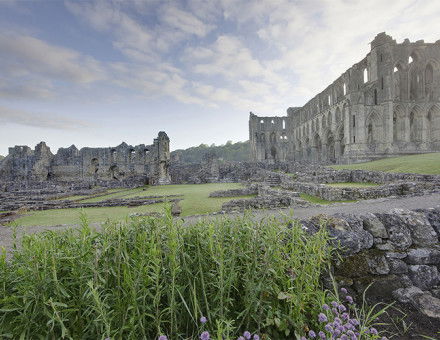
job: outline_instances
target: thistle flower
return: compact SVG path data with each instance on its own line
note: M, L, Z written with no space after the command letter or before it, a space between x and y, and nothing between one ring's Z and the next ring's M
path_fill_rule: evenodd
M208 331L204 331L200 336L200 339L203 340L208 340L210 339L210 335Z
M200 318L200 322L203 324L205 324L207 322L207 318L203 316Z
M328 320L327 316L323 313L320 313L318 316L318 321L321 322L327 322Z
M245 331L243 334L244 338L249 340L250 338L251 340L251 333L249 331Z

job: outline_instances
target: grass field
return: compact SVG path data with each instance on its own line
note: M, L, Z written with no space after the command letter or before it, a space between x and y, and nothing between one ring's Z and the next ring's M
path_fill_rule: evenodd
M183 200L180 203L182 210L182 216L210 213L220 210L223 203L233 199L231 198L210 198L209 194L214 191L240 188L242 184L234 183L211 183L209 184L171 185L161 186L153 186L137 188L110 194L82 201L83 202L96 202L112 198L120 197L126 198L159 195L182 195ZM75 224L79 222L79 217L81 209L53 209L55 210L33 211L15 221L18 225L23 226L42 225ZM129 214L136 213L159 212L163 211L164 204L158 204L135 207L119 207L85 208L81 210L85 212L91 223L102 222L108 219L120 221L126 219ZM250 196L234 198L249 198Z
M432 174L440 174L440 153L431 153L427 154L422 154L389 158L370 162L346 165L335 165L330 167L336 169L355 169L390 172L407 173Z
M368 182L340 182L338 183L330 183L326 184L327 186L339 188L365 188L379 186L379 184Z

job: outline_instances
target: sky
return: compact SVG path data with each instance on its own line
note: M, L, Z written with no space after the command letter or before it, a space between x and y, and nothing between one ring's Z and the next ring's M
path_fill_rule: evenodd
M151 144L159 131L166 131L170 138L172 150L202 144L223 144L227 141L244 141L248 139L248 112L266 116L283 116L289 106L301 106L369 52L369 44L378 33L385 31L400 43L406 38L434 42L440 39L440 0L308 0L300 1L278 0L81 0L0 0L0 155L6 155L8 147L15 145L34 145L44 140L54 153L60 147L115 146L124 141L130 144Z

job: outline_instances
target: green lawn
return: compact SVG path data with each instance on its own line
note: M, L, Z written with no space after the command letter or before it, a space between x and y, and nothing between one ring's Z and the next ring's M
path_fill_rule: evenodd
M305 200L311 203L318 204L326 204L339 203L343 203L356 202L355 200L337 201L331 201L325 200L319 197L303 193L300 193L300 197Z
M210 213L220 210L223 203L233 199L231 198L210 198L209 194L214 191L240 188L242 184L234 183L211 183L209 184L171 185L161 186L151 186L132 189L128 190L123 193L113 193L103 196L82 201L87 202L99 201L120 195L126 198L139 196L182 195L183 200L180 203L182 210L182 216ZM19 226L44 225L71 224L78 223L81 209L52 209L54 210L37 211L33 211L15 221ZM141 213L162 211L165 204L155 204L136 207L119 207L87 208L83 209L92 223L104 221L109 218L113 220L124 220L130 213ZM249 198L250 196L234 198Z
M406 173L433 174L440 174L440 152L438 153L433 153L404 156L383 159L370 162L346 165L335 165L330 167L336 169L355 169L379 171L391 172Z
M326 185L331 187L342 188L365 188L378 186L380 185L376 183L366 182L340 182L336 183L327 183Z

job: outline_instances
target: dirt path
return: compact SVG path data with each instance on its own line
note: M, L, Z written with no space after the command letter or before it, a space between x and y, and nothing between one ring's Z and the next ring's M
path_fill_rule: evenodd
M326 214L330 215L338 213L357 214L363 214L369 212L386 212L396 208L411 209L440 207L440 193L434 193L422 196L395 198L385 198L370 200L366 200L353 203L340 203L324 206L304 208L294 208L293 213L295 218L307 218L319 214ZM59 226L44 226L16 227L16 233L19 240L23 234L31 234L47 230L61 230L78 226L61 225ZM14 229L10 227L0 226L0 248L4 247L8 251L13 248L14 239L13 237ZM265 210L255 211L255 215L257 219L269 216L277 215L281 213L288 213L293 209L284 209L280 210L273 210L269 211ZM186 217L185 221L196 221L205 217Z

